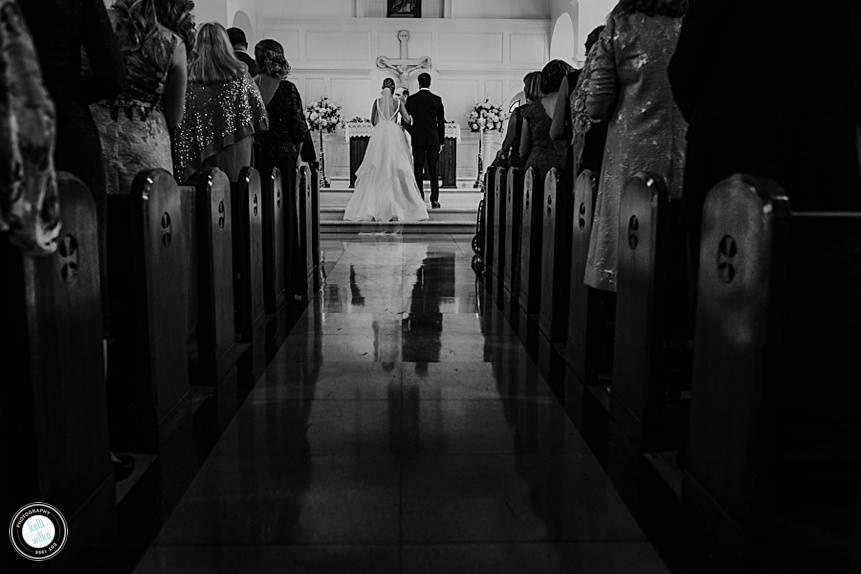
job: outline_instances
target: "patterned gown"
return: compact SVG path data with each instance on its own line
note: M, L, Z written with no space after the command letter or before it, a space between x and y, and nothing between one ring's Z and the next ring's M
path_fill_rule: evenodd
M534 167L539 170L539 176L543 179L551 168L564 169L567 161L567 142L560 140L554 141L550 139L549 132L552 119L547 113L540 99L520 108L524 119L528 121L531 139L529 154L525 162L524 169ZM560 93L559 97L563 97Z
M674 52L681 26L681 18L650 16L641 13L625 14L616 10L612 14L594 49L593 61L584 81L586 111L592 119L609 120L584 283L596 288L611 291L616 291L617 258L620 200L623 185L629 176L641 170L651 171L665 176L671 199L681 198L682 189L687 125L673 99L667 73L667 65Z
M157 32L137 51L121 45L126 71L126 82L122 93L114 99L102 101L90 107L99 131L107 178L107 193L112 194L128 194L135 176L144 169L161 168L173 173L170 137L163 110L165 87L174 51L181 40L175 33L159 25ZM112 23L116 29L119 16L115 10L108 10Z

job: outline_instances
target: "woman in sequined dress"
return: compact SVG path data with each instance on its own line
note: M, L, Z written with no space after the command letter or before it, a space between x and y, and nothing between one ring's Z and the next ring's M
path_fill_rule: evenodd
M273 167L278 167L282 174L282 179L290 191L295 185L296 178L288 175L294 174L308 129L301 97L295 84L286 79L290 67L284 56L283 47L276 40L264 39L257 43L254 52L259 73L254 80L259 87L269 118L269 130L256 134L254 140L254 156L255 166L262 175L270 173Z
M268 129L268 115L259 89L247 72L246 66L235 57L225 29L215 22L201 25L196 41L196 53L189 65L185 113L176 131L174 142L174 166L177 179L187 181L202 168L208 166L221 168L232 181L237 181L240 169L251 164L253 134Z
M591 287L616 292L618 225L621 192L627 178L638 171L647 170L662 175L667 183L671 200L681 198L684 165L686 124L673 99L666 69L675 49L688 0L621 0L608 17L606 26L594 48L592 68L584 83L586 111L593 120L609 121L584 282Z
M108 12L118 39L126 70L125 87L119 96L93 105L91 109L99 131L107 178L108 194L128 194L135 176L144 169L161 168L173 173L169 130L178 126L184 111L187 74L186 61L194 42L193 2L189 0L118 0Z

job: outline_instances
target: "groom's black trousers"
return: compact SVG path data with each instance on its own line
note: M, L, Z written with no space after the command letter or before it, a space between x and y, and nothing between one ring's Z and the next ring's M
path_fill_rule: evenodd
M423 199L424 199L423 182L424 165L427 161L428 171L428 176L431 186L431 202L438 202L439 198L439 186L438 171L437 167L439 158L440 146L436 145L412 145L415 178Z

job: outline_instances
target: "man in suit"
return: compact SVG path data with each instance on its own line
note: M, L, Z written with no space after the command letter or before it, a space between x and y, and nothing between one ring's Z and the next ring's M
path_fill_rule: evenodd
M439 184L437 167L441 143L444 141L445 129L444 106L441 98L430 91L431 77L428 73L421 73L418 77L419 91L408 98L406 102L406 108L412 119L412 124L409 129L411 135L415 177L420 191L424 200L423 181L424 165L427 161L431 190L431 207L435 209L440 208L439 199Z
M245 33L239 28L231 27L227 31L231 43L234 50L234 55L247 66L249 75L253 77L258 74L257 65L255 59L247 53L248 44Z

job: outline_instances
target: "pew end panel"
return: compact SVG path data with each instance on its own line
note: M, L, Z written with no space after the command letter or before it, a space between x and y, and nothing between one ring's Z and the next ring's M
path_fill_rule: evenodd
M230 195L231 184L226 174L218 168L206 168L201 172L196 188L197 201L198 247L199 309L197 334L199 366L202 384L218 385L238 359L234 321L232 212Z
M503 315L516 329L517 321L517 301L519 289L519 269L521 213L523 186L523 176L520 168L512 167L507 170L505 184L504 230L502 236L504 247L500 252L504 254L502 284L502 305Z
M275 315L287 302L289 281L293 273L292 268L294 254L288 249L287 234L291 229L286 218L286 206L282 179L284 175L277 167L262 176L263 218L263 258L264 306L266 314Z
M509 170L503 167L499 167L495 170L492 187L493 193L492 203L493 207L492 230L492 240L489 249L488 260L492 262L490 267L493 299L498 307L503 304L502 292L502 284L504 280L505 269L506 221L507 216L506 197L506 185Z
M314 239L313 215L312 211L313 205L310 168L306 165L302 165L298 170L298 190L300 201L300 216L299 223L301 231L300 236L300 249L302 260L302 272L304 277L302 295L303 301L309 301L313 299L315 281L314 277L315 269L313 249Z
M115 487L110 461L106 389L103 365L103 333L96 207L88 188L72 175L58 171L57 180L62 224L56 252L39 257L25 256L6 240L0 242L0 262L4 271L0 287L1 359L4 383L0 391L5 461L3 468L4 500L10 512L40 499L57 507L66 517L72 536L54 566L72 568L88 559L94 549L115 539Z
M266 319L264 300L263 208L262 183L258 171L252 167L245 167L240 171L238 181L231 184L231 195L234 218L233 238L235 317L236 328L241 342L252 342L259 339L259 334L265 329Z
M135 327L138 352L138 372L142 375L136 383L142 390L155 396L155 423L161 428L170 413L179 406L189 390L188 357L186 342L186 331L188 311L188 282L187 251L181 200L174 177L164 169L142 171L136 176L131 189L132 219L132 248L131 257L134 262Z
M524 174L521 220L518 284L518 310L517 331L529 354L534 357L537 351L537 316L541 285L540 269L541 237L541 213L543 195L540 182L543 181L537 169L529 167Z
M538 354L538 366L543 375L550 381L561 381L563 369L562 355L554 347L558 344L563 344L567 334L567 322L570 272L571 230L570 212L572 203L571 186L567 184L564 174L553 167L545 176L543 185L541 222L542 246L540 261L541 289L539 299L538 322L539 339ZM554 383L555 391L564 398L564 384Z
M312 257L314 280L312 287L314 292L318 292L322 289L323 281L323 266L321 245L320 224L320 197L319 193L320 185L320 176L319 171L312 166L308 166L309 172L310 189L312 201L311 205L312 227Z
M849 383L845 373L856 368L861 310L858 293L861 288L861 213L791 213L789 201L775 182L738 173L714 187L705 203L699 271L694 372L689 443L684 488L685 501L701 514L726 548L755 566L762 563L810 564L825 570L859 557L852 541L860 533L858 507L846 502L858 499L861 426L858 385Z

